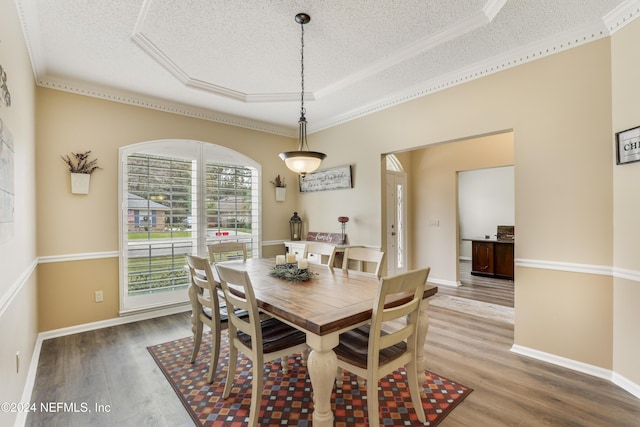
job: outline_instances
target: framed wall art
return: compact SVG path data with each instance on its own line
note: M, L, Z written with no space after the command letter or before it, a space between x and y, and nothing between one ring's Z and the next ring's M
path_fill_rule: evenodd
M300 192L309 192L330 190L345 189L352 188L352 182L351 165L346 165L333 168L320 170L306 174L304 178L300 177Z
M615 134L616 138L616 161L617 165L640 161L640 126L622 131Z

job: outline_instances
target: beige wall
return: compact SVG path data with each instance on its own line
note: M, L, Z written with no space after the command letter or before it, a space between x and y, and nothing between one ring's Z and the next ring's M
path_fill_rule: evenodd
M312 193L301 196L301 203L308 208L308 220L320 228L331 225L339 214L353 218L348 227L352 243L381 244L382 205L380 155L385 153L405 150L513 129L515 177L515 221L517 229L516 258L535 262L546 270L555 263L595 267L612 265L613 234L612 183L610 39L604 39L414 100L312 135L310 145L327 153L327 165L353 164L355 188L341 192ZM613 278L606 276L598 277L595 284L585 282L584 274L551 270L547 273L553 278L554 292L539 281L540 275L527 273L525 263L516 268L515 291L515 306L521 320L516 325L515 344L542 351L611 369L612 351L612 331L595 336L588 336L593 322L606 325L612 322L611 295ZM539 340L547 314L539 301L549 300L558 303L579 308L579 314L589 313L588 322L557 323L552 330L544 329L549 336L546 340ZM440 251L441 240L423 239L412 258L435 266L431 259ZM456 259L452 256L437 274L450 275ZM413 217L430 216L414 205L420 201L413 200ZM450 239L448 252L455 254L455 239ZM565 336L576 336L579 342L557 339ZM583 285L586 289L596 285L598 291L580 292ZM533 293L537 298L525 299L521 295Z
M111 258L45 263L40 265L38 269L38 300L39 314L38 325L40 331L44 331L89 323L101 320L117 318L119 313L118 258ZM104 301L100 303L95 303L95 291L103 291Z
M34 98L35 86L31 65L23 38L14 0L0 0L0 63L7 74L7 83L12 99L12 107L7 107L3 102L0 108L0 118L13 137L15 154L14 158L15 180L15 222L8 224L2 224L3 230L8 232L0 240L0 402L18 402L21 398L36 340L37 329L36 292L36 232L35 219L36 203L35 188L34 133L35 125ZM12 425L17 414L0 412L0 425ZM20 354L20 372L16 370L16 353Z
M640 324L640 257L638 257L638 242L640 242L640 228L636 225L640 212L640 200L638 189L640 178L640 162L614 166L614 253L615 278L614 283L614 371L636 384L640 384L640 335L636 327ZM613 112L613 128L614 132L640 126L640 117L638 105L640 94L640 84L637 71L640 65L640 52L637 47L640 39L640 21L635 21L612 36Z
M278 174L285 176L288 184L296 181L278 157L278 152L296 145L292 139L198 119L38 87L38 144L37 153L39 207L38 214L38 252L41 257L118 250L118 235L117 230L118 148L132 144L161 139L186 139L208 142L231 148L262 164L263 208L263 240L284 239L288 234L288 220L297 206L297 191L289 191L285 202L275 202L275 193L271 181ZM75 195L70 192L69 174L59 155L90 149L102 168L92 175L90 195Z
M37 179L38 197L38 253L46 262L39 267L40 330L43 331L114 318L118 316L118 206L118 149L127 145L159 139L188 139L208 142L229 147L257 161L262 167L262 239L268 242L286 239L288 235L288 221L298 204L294 184L285 202L276 202L274 188L270 182L279 173L289 183L295 182L295 176L288 171L276 154L295 145L293 139L187 117L38 87ZM102 168L92 175L89 195L75 195L70 192L69 173L59 155L90 149ZM265 254L284 253L284 246L265 246ZM104 290L104 302L94 302L94 290ZM59 262L60 256L68 257Z
M561 271L539 268L518 268L516 275L516 294L517 302L515 313L515 342L526 347L606 369L612 369L612 344L613 306L611 278L607 276Z
M410 268L431 266L430 280L435 283L445 283L453 285L459 281L458 272L459 247L458 202L458 171L513 165L514 159L513 132L505 133L443 144L437 144L421 149L411 151L410 198L413 210L409 226L411 252ZM429 226L430 220L438 220L439 227Z

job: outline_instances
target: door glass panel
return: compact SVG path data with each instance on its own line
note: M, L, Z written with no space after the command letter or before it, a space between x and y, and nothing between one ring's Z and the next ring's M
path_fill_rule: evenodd
M405 245L403 240L404 234L403 212L404 210L404 198L403 200L404 193L402 184L398 184L396 188L396 217L397 231L396 235L397 239L396 249L397 259L397 268L400 269L405 268L404 261L405 257L404 248Z

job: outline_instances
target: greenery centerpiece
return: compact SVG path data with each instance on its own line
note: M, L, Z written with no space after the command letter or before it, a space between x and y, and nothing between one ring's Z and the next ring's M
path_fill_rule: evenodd
M311 280L317 273L312 272L307 269L300 269L296 263L291 264L287 264L277 265L270 271L269 276L275 277L286 280L296 282L303 282Z

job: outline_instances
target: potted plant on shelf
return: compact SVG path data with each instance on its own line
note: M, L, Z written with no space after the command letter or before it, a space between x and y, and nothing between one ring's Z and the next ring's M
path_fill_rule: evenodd
M286 193L286 185L283 177L282 179L280 175L277 175L274 181L270 182L275 186L276 194L276 201L280 202L285 201Z
M61 156L61 159L66 163L71 174L71 189L73 194L88 194L91 174L98 169L102 169L97 165L98 159L89 160L90 151L86 151L81 153L72 153L69 155Z

